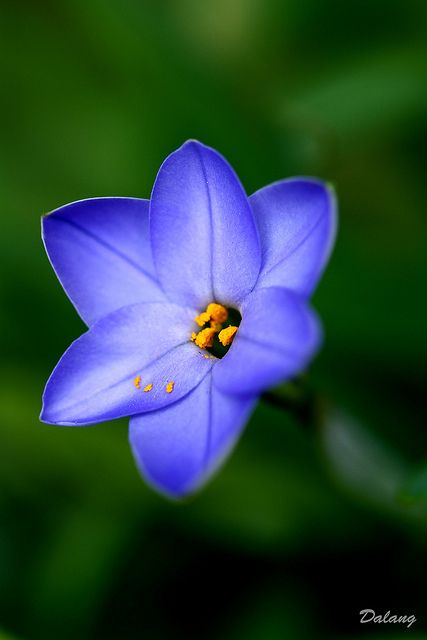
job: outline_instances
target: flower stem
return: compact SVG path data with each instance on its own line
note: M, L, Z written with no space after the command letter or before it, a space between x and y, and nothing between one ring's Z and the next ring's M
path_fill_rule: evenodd
M293 415L296 421L304 427L317 429L323 424L325 417L327 404L324 398L307 384L306 378L301 377L291 382L264 393L261 397L263 401L275 407Z

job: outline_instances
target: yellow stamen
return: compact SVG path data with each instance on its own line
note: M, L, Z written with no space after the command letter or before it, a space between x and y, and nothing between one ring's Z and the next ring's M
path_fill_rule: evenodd
M136 376L133 382L135 387L138 389L142 388L141 387L141 376L137 375L139 376Z
M211 320L210 325L211 328L214 329L215 332L218 333L220 332L222 328L222 324Z
M228 313L227 309L223 306L219 304L215 303L210 303L207 307L206 312L209 316L209 318L215 322L220 324L226 321L228 317Z
M194 342L196 340L197 334L194 332L192 332L191 336L191 340Z
M211 328L205 328L198 333L195 340L196 345L201 348L207 348L212 347L215 334L215 330Z
M172 382L168 382L166 386L166 391L167 393L171 393L173 391L174 387L174 381L170 381Z
M205 324L210 320L210 314L205 311L204 311L194 319L197 324L201 327Z
M230 326L220 331L220 332L218 337L223 346L227 346L231 344L238 329L238 327L234 326Z
M145 392L149 392L153 389L153 385L154 384L150 383L146 385L143 390Z

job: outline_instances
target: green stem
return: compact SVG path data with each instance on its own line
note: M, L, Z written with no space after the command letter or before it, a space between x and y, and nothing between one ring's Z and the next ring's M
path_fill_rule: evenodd
M293 415L298 423L307 428L317 428L323 424L326 410L326 403L323 397L307 385L305 379L300 378L294 381L272 391L268 391L261 395L261 400L275 407Z

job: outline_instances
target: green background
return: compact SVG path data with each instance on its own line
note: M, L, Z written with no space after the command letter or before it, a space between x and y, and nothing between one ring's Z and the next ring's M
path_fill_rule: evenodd
M427 637L426 574L427 495L426 366L426 204L425 151L427 140L427 3L423 1L356 0L161 0L55 0L6 2L0 5L0 184L1 220L0 337L0 638L5 640L113 638L257 640ZM85 329L49 267L40 238L40 215L67 202L93 196L116 195L148 197L161 160L188 138L197 138L221 151L236 168L249 194L269 182L292 175L316 175L335 184L340 204L340 228L336 250L313 301L325 325L325 346L310 370L309 381L334 406L322 427L301 426L288 414L261 401L232 458L205 491L185 504L174 504L153 493L138 476L128 445L126 420L78 430L39 424L40 398L46 380L61 353ZM409 631L401 625L359 624L359 611L364 608L418 617Z

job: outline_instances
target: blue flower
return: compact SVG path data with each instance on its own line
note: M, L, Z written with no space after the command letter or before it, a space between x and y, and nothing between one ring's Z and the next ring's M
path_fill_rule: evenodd
M261 391L295 375L306 366L320 344L320 327L307 302L327 262L336 232L336 205L330 189L315 179L297 178L274 183L247 197L234 171L219 153L195 141L189 141L165 160L158 173L150 200L127 198L95 198L67 204L43 218L43 238L49 259L62 285L89 330L69 347L52 373L44 393L41 420L51 424L79 426L130 415L130 442L138 467L149 483L168 496L182 496L200 487L231 451Z

